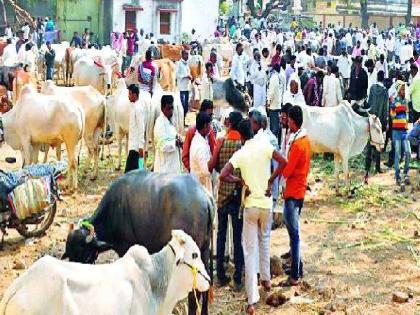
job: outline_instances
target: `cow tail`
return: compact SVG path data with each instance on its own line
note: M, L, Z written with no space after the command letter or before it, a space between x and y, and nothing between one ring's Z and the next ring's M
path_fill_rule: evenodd
M216 207L214 199L209 192L208 197L208 233L210 233L210 256L209 254L210 262L210 266L209 264L210 270L210 277L211 283L209 284L213 285L214 264L213 261L214 246L213 227L213 220L215 215L216 209Z

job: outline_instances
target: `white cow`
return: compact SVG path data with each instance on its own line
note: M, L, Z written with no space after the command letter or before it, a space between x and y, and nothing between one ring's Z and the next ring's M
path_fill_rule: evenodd
M74 77L74 84L77 86L86 86L90 85L95 88L101 93L105 95L111 88L112 82L113 70L111 65L103 64L95 61L89 57L83 57L76 62L74 66L73 79Z
M55 315L59 314L74 315L78 314L125 315L164 315L171 314L177 302L185 298L193 288L203 292L209 290L209 277L200 256L200 250L192 238L181 230L174 230L169 244L156 254L150 255L146 248L138 245L131 247L125 255L113 263L100 265L89 265L62 261L50 256L45 256L36 262L6 290L0 306L0 315Z
M122 142L123 138L126 138L125 148L125 152L128 153L128 139L131 104L128 98L128 91L124 79L119 79L117 83L117 88L114 95L108 97L106 102L107 110L107 115L110 126L116 136L118 144L118 163L116 169L120 170L121 166L122 148ZM149 93L144 91L140 91L139 99L143 107L143 111L146 115L145 122L148 123L149 119L149 114L151 111L151 97ZM148 140L145 138L146 144ZM147 131L147 124L146 129Z
M375 116L363 117L354 112L347 101L343 101L339 106L333 107L315 107L299 104L303 111L303 126L307 131L311 146L312 151L318 153L333 153L335 164L336 192L338 193L339 171L339 163L342 162L345 179L346 187L350 189L348 162L350 158L363 152L366 145L369 141L373 144L380 150L384 145L384 138L382 132L382 127L379 119Z
M57 72L57 78L55 79L59 80L61 75L63 80L64 78L65 80L66 66L65 57L66 53L66 49L70 47L69 42L65 41L64 41L59 44L51 44L52 49L55 51L55 68ZM40 49L39 52L43 55L45 55L45 50L46 52L47 48L45 44L43 44Z
M28 85L22 89L20 98L14 107L2 117L5 137L6 142L14 149L23 151L23 160L25 164L37 163L38 155L41 144L48 144L54 147L59 145L65 143L68 157L69 177L69 183L71 187L77 189L77 173L76 148L79 140L82 136L84 125L84 111L80 108L72 103L68 98L51 95L38 94L32 86Z
M85 116L84 129L84 133L83 137L85 145L87 146L89 155L88 166L90 166L91 158L93 158L94 164L94 170L92 179L96 179L98 175L99 143L100 135L106 124L105 120L106 104L105 97L91 86L67 87L57 87L53 81L46 81L42 88L41 93L48 95L56 95L69 100L74 104L78 105L83 109Z

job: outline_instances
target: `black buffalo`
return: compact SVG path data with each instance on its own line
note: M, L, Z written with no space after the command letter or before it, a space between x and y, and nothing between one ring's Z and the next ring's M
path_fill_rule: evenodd
M114 250L122 257L132 245L139 244L146 247L152 254L161 250L171 240L171 230L176 229L182 229L194 239L201 251L202 259L207 269L210 259L210 247L212 231L212 225L215 209L214 201L194 177L190 175L173 175L147 172L143 171L132 171L119 178L111 185L94 213L88 220L94 226L95 236L89 231L89 227L83 224L79 229L70 231L66 244L66 250L63 257L73 261L84 263L94 263L100 253L110 249ZM195 314L196 309L193 295L189 295L189 314ZM207 314L208 302L208 297L206 293L203 297L203 314Z

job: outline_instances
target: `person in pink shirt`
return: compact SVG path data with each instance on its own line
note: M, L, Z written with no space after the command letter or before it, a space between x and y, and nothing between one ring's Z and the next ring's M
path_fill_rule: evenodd
M357 41L357 43L355 47L353 48L352 55L353 58L358 57L362 55L361 52L362 48L361 50L361 45L360 41Z
M153 62L151 50L147 50L145 56L146 60L139 65L138 70L138 78L140 90L146 91L150 93L151 95L153 92L154 84L156 73L156 68Z
M282 63L281 62L281 58L282 46L279 44L277 44L276 48L276 52L272 58L270 67L274 67L274 65Z

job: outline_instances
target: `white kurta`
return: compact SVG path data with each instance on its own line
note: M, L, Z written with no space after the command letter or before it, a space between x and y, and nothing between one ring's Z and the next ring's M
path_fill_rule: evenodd
M267 79L266 70L262 63L253 62L250 70L251 76L250 78L253 85L254 107L264 107L266 104L267 94L266 89Z
M322 105L323 107L327 107L338 106L339 104L342 100L343 99L341 89L340 82L338 78L333 74L332 74L325 76L323 82L323 94Z
M170 173L178 174L181 173L181 164L179 148L176 145L176 139L177 133L175 128L173 124L161 113L157 119L154 128L154 139L155 151L154 170L155 172Z
M212 178L208 168L208 163L211 157L210 147L207 140L197 131L196 132L191 143L190 152L190 166L191 174L195 175L198 179L202 186L212 195Z

